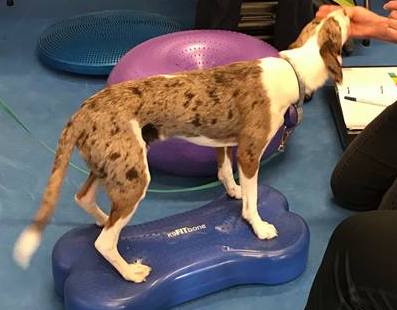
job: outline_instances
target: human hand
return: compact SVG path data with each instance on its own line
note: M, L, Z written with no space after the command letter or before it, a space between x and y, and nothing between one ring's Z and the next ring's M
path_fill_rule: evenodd
M389 17L393 19L397 19L397 0L390 0L382 7L386 10L390 11Z
M364 38L375 38L382 39L386 40L385 35L387 27L387 23L388 19L364 8L360 6L356 6L352 7L344 7L345 10L351 21L349 32L349 37ZM341 8L340 6L330 5L322 5L315 16L319 18L323 18L331 12ZM397 5L397 0L390 2L395 2ZM396 38L397 41L397 35Z
M391 12L389 13L388 17L389 19L388 28L388 35L393 38L394 38L394 42L397 42L397 0L390 0L385 4L383 8Z

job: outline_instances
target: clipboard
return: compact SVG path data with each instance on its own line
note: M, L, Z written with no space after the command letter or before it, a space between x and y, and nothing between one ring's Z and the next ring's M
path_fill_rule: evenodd
M387 107L397 100L397 66L346 66L342 68L343 76L343 84L334 86L333 96L329 103L338 132L342 148L345 149L363 129ZM361 98L367 98L369 102L376 102L377 105L361 102L359 101L355 102L345 99L345 96Z

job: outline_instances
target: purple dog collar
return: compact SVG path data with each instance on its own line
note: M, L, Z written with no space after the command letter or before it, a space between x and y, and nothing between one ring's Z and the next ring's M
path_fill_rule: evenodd
M297 124L295 125L300 125L303 119L303 104L305 96L305 87L303 82L295 68L292 62L286 57L282 57L285 61L289 63L293 70L296 76L298 84L299 90L299 98L297 102L293 104L294 109L295 108L297 115Z

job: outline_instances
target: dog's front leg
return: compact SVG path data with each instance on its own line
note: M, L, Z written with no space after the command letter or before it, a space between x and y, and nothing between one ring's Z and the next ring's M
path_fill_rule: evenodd
M277 236L277 231L274 226L261 219L257 209L257 195L259 162L264 150L268 143L257 136L251 136L247 135L240 139L238 151L238 164L242 194L242 200L243 204L242 213L243 218L249 222L258 238L263 239L270 239Z
M218 178L220 182L222 182L229 196L233 198L241 199L241 187L236 183L233 175L232 158L232 147L220 147L216 149L217 153L218 169Z

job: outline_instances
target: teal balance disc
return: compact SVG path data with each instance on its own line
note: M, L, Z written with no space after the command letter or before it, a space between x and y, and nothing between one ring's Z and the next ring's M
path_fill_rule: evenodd
M124 54L137 45L149 39L165 34L182 30L182 25L170 18L161 15L137 11L126 10L105 11L76 16L59 22L46 29L39 38L38 45L38 55L40 60L51 68L80 74L97 75L107 75Z

